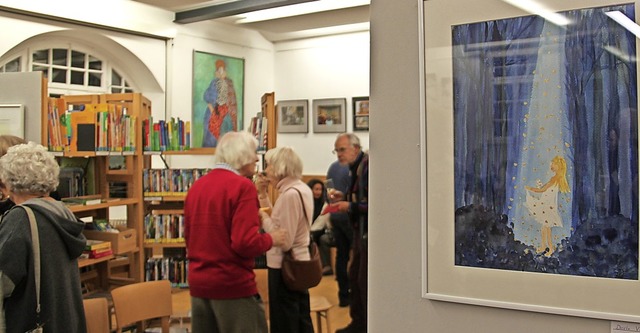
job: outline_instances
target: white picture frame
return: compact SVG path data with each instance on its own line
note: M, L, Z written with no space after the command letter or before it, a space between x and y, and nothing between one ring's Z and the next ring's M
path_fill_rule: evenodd
M21 104L0 104L0 135L13 135L21 138L25 138L25 121L24 106Z
M424 109L422 116L422 179L423 265L422 296L427 299L517 310L630 322L640 322L640 311L633 296L640 294L640 281L568 275L536 273L472 267L456 266L454 258L454 181L453 102L451 97L453 92L451 28L455 25L531 15L523 10L502 2L447 0L421 1L424 26L420 28L424 39L421 69L424 74L422 104ZM537 2L552 12L616 5L620 2L606 0L577 0L555 1L543 0ZM636 17L640 6L639 1L628 1L635 5ZM640 49L636 39L636 51Z

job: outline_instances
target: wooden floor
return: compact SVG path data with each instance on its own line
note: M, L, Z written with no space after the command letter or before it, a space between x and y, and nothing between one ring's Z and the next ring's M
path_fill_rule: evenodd
M324 276L320 284L316 287L310 290L310 296L325 296L329 302L334 305L329 311L329 315L331 332L327 332L325 323L323 319L322 325L323 331L315 333L334 333L336 329L342 328L350 323L349 308L347 307L342 308L338 306L337 283L334 274L330 276ZM188 290L174 290L173 295L173 306L174 318L172 322L172 327L190 328L188 319L190 307L190 300ZM311 314L315 329L317 327L315 315ZM179 318L187 318L181 324Z

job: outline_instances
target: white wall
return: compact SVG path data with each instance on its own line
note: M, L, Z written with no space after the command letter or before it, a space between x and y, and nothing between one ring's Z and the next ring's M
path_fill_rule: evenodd
M428 300L421 297L422 266L423 262L421 208L424 204L420 199L420 122L419 39L418 0L397 0L393 1L372 1L371 10L371 109L394 111L376 113L370 122L371 130L376 135L371 139L370 184L369 261L369 332L414 332L429 333L452 332L562 332L601 333L610 331L608 321L449 303Z
M195 50L245 59L245 102L244 127L248 126L250 120L260 109L260 97L267 92L275 92L276 100L308 99L310 116L312 100L322 98L347 98L347 131L351 132L353 126L351 97L369 96L369 33L364 32L278 43L274 45L265 39L257 32L209 22L202 22L185 25L174 24L172 13L131 1L116 0L112 5L101 7L101 15L95 15L96 11L85 8L90 1L65 0L57 2L55 6L36 6L30 2L7 0L0 0L0 6L7 6L22 10L38 11L49 15L134 31L155 36L151 38L95 28L82 27L72 24L8 13L0 13L0 27L11 27L12 33L0 39L0 56L10 51L17 45L30 38L56 33L60 36L67 32L78 35L78 31L85 31L85 41L96 33L123 47L142 62L152 74L159 90L142 91L152 102L154 118L172 117L188 120L191 116L192 58ZM336 158L331 153L336 133L314 134L310 124L309 134L278 134L278 146L293 146L304 160L304 174L325 174L328 166ZM212 157L190 156L171 156L166 159L172 167L206 167L211 165ZM365 148L369 148L369 132L357 132ZM154 166L161 167L159 160L154 158ZM127 66L128 62L123 62L121 66Z
M313 133L312 116L312 99L333 98L347 98L347 132L353 132L353 122L352 97L369 96L369 32L356 33L286 42L276 44L275 65L275 101L307 99L309 107L309 133L279 133L277 139L277 146L292 146L304 160L304 174L325 174L329 165L336 157L332 154L336 133ZM369 132L359 131L355 132L360 138L364 149L369 149ZM373 115L378 112L373 108Z

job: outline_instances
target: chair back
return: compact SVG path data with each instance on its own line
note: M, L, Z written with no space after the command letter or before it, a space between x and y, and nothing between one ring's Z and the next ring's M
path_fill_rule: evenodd
M144 329L144 321L156 318L160 318L162 323L162 333L169 333L169 322L172 311L172 303L171 286L169 280L161 280L157 281L152 281L136 283L116 288L111 291L113 301L115 310L116 324L116 332L121 333L123 328L135 323L143 323L143 331Z
M110 324L108 302L106 298L94 298L90 299L83 299L86 321L87 333L110 333Z

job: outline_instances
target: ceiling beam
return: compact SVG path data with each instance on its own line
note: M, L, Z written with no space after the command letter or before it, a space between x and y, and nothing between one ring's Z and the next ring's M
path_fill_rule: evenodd
M308 2L317 1L319 0L240 0L186 11L176 12L174 23L191 23L218 18L231 16L244 13L273 8L291 5Z

